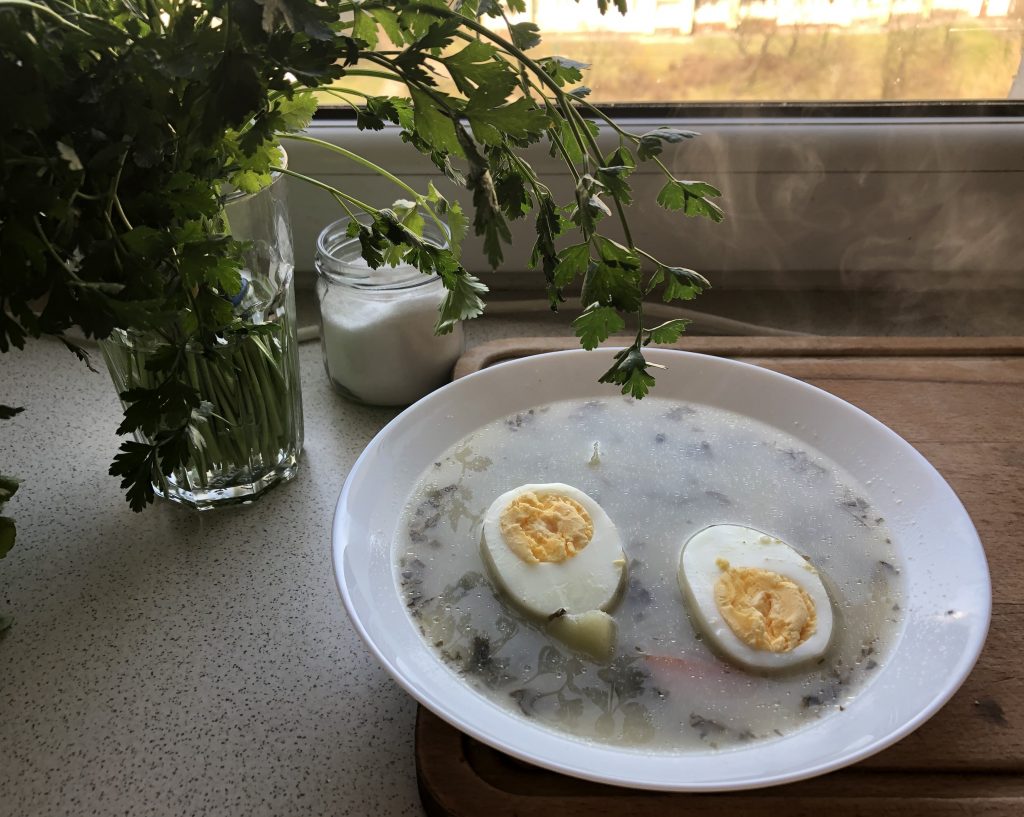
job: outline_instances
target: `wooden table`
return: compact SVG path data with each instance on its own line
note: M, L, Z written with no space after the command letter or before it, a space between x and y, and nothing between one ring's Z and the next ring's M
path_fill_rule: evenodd
M865 410L909 441L938 469L959 495L978 529L991 568L994 604L991 631L978 664L959 692L935 717L896 745L849 768L803 782L747 792L705 795L653 793L599 785L539 769L508 757L460 733L421 707L416 730L417 773L423 803L430 815L505 817L693 814L711 817L745 817L763 812L773 817L889 817L988 815L1024 817L1024 499L1024 338L690 338L676 347L740 359L805 380ZM536 338L492 342L475 348L456 365L457 377L504 360L576 346L574 339Z

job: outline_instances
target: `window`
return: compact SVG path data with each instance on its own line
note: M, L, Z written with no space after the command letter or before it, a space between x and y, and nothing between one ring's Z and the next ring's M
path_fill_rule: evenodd
M518 17L536 22L545 36L542 49L591 64L587 82L599 102L676 102L1005 99L1011 94L1021 58L1022 36L1020 9L1014 0L634 0L626 17L612 12L601 16L594 3L576 3L571 0L532 0L530 13Z
M592 90L592 100L600 103L757 102L801 101L810 102L912 100L991 100L1024 97L1024 78L1017 80L1024 43L1024 0L628 0L629 12L625 16L612 9L602 16L594 0L530 0L527 13L512 16L508 23L536 23L544 38L535 53L568 57L590 65L585 82ZM483 18L496 33L507 34L506 22L500 19ZM366 83L377 92L394 91L386 82Z
M1024 190L1024 103L1013 100L1024 35L1017 0L630 0L630 14L598 14L594 0L533 0L524 19L536 20L545 37L537 53L563 55L592 64L584 82L594 90L590 98L637 129L665 123L684 125L703 135L672 150L669 158L680 177L706 179L722 189L727 221L717 225L665 213L654 205L659 178L635 175L634 234L639 244L707 273L717 287L822 288L887 286L896 276L904 288L923 290L969 286L1024 290L1024 233L1011 226ZM322 138L339 140L425 187L428 179L440 183L432 166L399 139L397 131L359 132L343 108L323 111L313 127ZM358 185L365 196L383 205L397 196L387 184L338 159L300 145L293 152L293 166L340 184ZM298 265L309 270L315 233L336 213L330 201L315 191L292 187L303 221L295 225ZM525 273L531 241L529 220L522 222L502 274L487 280L494 287L539 291L537 276ZM533 164L570 190L568 176L540 145L530 154ZM467 265L485 270L483 255L468 247Z

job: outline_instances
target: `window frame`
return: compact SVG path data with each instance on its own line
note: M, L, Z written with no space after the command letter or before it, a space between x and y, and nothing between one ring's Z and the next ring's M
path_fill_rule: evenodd
M664 157L679 177L704 179L723 189L727 221L716 225L661 211L654 202L662 180L650 170L632 176L636 202L630 214L637 243L667 261L701 270L720 288L880 288L947 289L959 286L1024 289L1024 232L1012 226L1024 189L1024 101L988 100L978 102L924 102L602 106L628 129L645 130L662 125L688 127L704 135L672 148ZM308 132L361 153L423 190L429 180L449 194L457 195L425 157L401 141L397 127L378 132L358 131L352 111L322 108ZM403 194L326 151L293 142L289 147L292 168L338 185L356 186L367 200L383 206ZM297 267L308 284L317 233L341 213L325 194L289 179ZM529 216L515 225L513 245L502 269L485 280L496 291L541 293L540 274L527 268L532 239ZM530 147L529 160L567 198L569 175L542 145ZM468 269L488 272L481 250L471 240L464 251ZM605 125L598 141L609 148L618 142Z

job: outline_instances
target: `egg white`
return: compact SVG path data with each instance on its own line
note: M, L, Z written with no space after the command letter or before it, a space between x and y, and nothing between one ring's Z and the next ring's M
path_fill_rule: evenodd
M561 610L571 614L595 610L608 611L617 601L626 573L625 557L617 529L602 507L585 493L571 486L560 483L522 485L504 493L492 502L484 517L482 531L482 554L489 571L509 600L529 614L545 619ZM501 514L518 496L528 491L540 495L556 493L577 501L589 513L593 526L593 534L589 543L576 554L560 562L526 563L507 546L500 529Z
M718 651L745 667L764 670L781 670L819 658L829 647L833 630L833 613L831 601L817 570L793 548L781 540L754 529L737 525L714 525L697 533L685 543L681 554L678 575L679 584L693 617ZM726 560L732 568L757 568L777 573L793 581L807 593L814 605L817 618L816 632L789 652L776 653L752 648L737 636L719 611L715 598L714 588L723 570L717 565L720 559Z

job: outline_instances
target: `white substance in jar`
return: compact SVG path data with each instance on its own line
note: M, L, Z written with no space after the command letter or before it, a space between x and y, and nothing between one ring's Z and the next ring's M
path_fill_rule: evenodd
M439 277L424 274L407 262L373 269L361 256L360 240L349 233L349 221L344 219L327 226L318 238L316 264L318 273L317 291L320 304L322 348L326 371L334 387L346 397L369 405L392 406L408 405L449 381L452 369L463 348L463 331L460 323L447 335L434 335L434 327L439 317L439 308L447 293ZM447 246L447 235L430 222L423 227L423 238L438 247Z
M352 287L340 284L329 286L321 301L323 351L328 374L332 381L361 402L377 405L403 405L411 403L448 381L453 365L463 350L463 330L458 324L450 334L438 336L433 333L439 306L445 295L440 279L415 280L426 277L410 265L379 270L384 281L412 279L408 286Z

